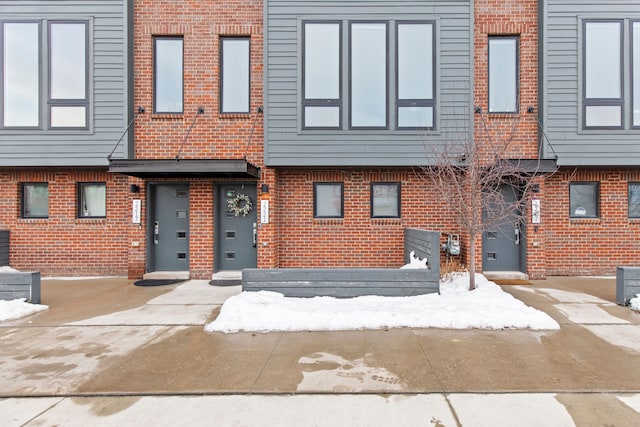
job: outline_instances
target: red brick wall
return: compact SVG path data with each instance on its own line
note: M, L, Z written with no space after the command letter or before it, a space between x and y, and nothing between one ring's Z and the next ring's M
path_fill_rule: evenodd
M538 41L537 20L537 0L480 0L475 2L474 47L474 82L475 86L474 105L481 108L482 114L475 113L475 140L486 147L495 146L504 158L536 158L538 125L535 113L527 113L528 107L533 107L536 114L538 109L537 80L537 45ZM488 37L503 35L519 36L519 91L518 114L488 114Z
M481 108L481 113L474 113L474 134L481 153L487 155L495 153L504 159L532 159L537 157L538 124L536 119L538 110L537 59L538 32L537 27L537 0L477 0L474 6L475 21L474 26L474 83L475 87L474 106ZM490 36L518 36L519 72L519 89L518 112L511 114L488 113L488 40ZM544 276L540 271L543 267L539 246L533 247L533 241L527 240L528 249L533 255L527 258L527 269L531 276ZM478 239L475 252L477 269L482 269L482 252L481 239ZM527 220L527 236L534 232L528 215ZM535 232L539 237L543 230L538 226ZM534 109L533 113L526 112L530 106ZM463 248L468 259L468 248Z
M278 205L279 188L277 175L280 173L275 169L269 168L263 168L261 172L261 181L268 186L267 192L262 192L260 186L257 192L259 200L267 201L269 206L269 223L262 224L260 220L261 216L261 209L258 205L258 252L258 268L276 268L279 264L278 231L279 227L285 227L285 224L280 225L278 221L281 209Z
M278 238L279 256L279 267L399 267L403 265L404 229L408 227L424 228L448 233L461 234L454 219L424 179L411 170L352 170L311 171L278 171L279 208L277 217L280 224ZM314 219L313 214L313 182L344 182L344 219ZM401 219L371 219L370 214L370 182L401 182Z
M262 2L257 0L244 0L236 2L155 0L135 2L134 43L134 73L135 85L134 94L135 104L146 107L146 113L136 120L136 158L172 158L176 156L199 107L203 107L205 111L197 120L182 151L181 158L242 158L246 155L251 163L262 163L262 115L256 120L255 110L262 105L262 56L263 52L262 19ZM164 35L184 36L184 114L153 114L153 37ZM250 36L251 87L250 102L250 114L220 114L219 96L220 82L220 39L224 36Z
M24 170L0 171L0 229L10 229L10 265L14 268L25 271L40 271L43 276L127 275L128 232L131 225L129 190L126 177L110 174L105 171L58 169L52 170L38 169ZM107 217L103 219L78 219L77 214L77 182L107 182ZM47 182L49 186L49 219L21 219L20 187L23 182Z
M189 215L190 219L189 247L190 259L190 269L192 277L206 279L210 278L213 271L213 248L214 244L213 239L214 207L212 185L209 181L198 181L191 182L189 191L190 199Z
M628 200L627 195L629 182L640 182L640 171L619 169L597 170L571 169L562 171L545 182L545 195L542 201L542 220L545 229L546 251L546 275L613 275L617 265L640 265L640 219L628 219ZM596 219L569 219L569 183L573 181L600 181L600 217Z
M546 217L545 202L546 190L545 180L541 177L534 178L534 182L539 186L539 191L532 194L527 206L525 214L526 258L527 266L527 273L531 279L541 279L545 278L547 272L546 259ZM531 203L532 199L538 199L541 205L540 222L536 224L532 223Z
M263 162L263 116L255 111L262 105L263 87L263 69L262 0L244 0L233 2L156 0L135 2L134 45L134 102L136 106L144 106L147 112L137 118L135 130L135 157L141 159L173 158L177 155L199 107L203 107L205 112L198 117L181 152L181 159L244 159L262 168ZM184 114L153 114L153 37L162 35L183 36L184 98ZM201 279L210 278L215 266L214 239L214 179L183 179L190 182L190 269L192 278ZM220 36L239 36L250 37L250 114L220 114ZM140 247L130 249L129 274L138 278L145 270L146 223L142 226L132 231L130 239L140 242ZM259 266L269 266L275 261L272 246L268 243L259 252ZM259 231L264 242L273 242L274 225L267 225ZM264 182L273 183L273 177L263 169ZM145 196L142 192L143 212L146 211Z

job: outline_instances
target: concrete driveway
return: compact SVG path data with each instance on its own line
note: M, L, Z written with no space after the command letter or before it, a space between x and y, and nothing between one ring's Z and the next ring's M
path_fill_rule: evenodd
M118 425L129 424L175 425L192 416L190 425L209 425L214 418L217 425L508 425L516 418L519 425L640 425L640 314L616 305L614 279L574 278L552 278L526 286L504 286L506 290L529 305L545 311L561 324L561 331L397 329L372 331L209 334L202 327L215 318L224 299L240 291L239 287L213 287L203 280L162 287L135 287L127 279L44 280L42 302L51 308L35 316L0 324L0 398L0 418L15 420L12 425Z

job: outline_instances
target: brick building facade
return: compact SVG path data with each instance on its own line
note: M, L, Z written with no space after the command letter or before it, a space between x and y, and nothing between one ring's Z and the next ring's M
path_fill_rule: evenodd
M23 270L38 270L46 275L127 275L133 279L157 271L186 271L193 279L209 279L215 272L253 267L397 267L403 264L403 229L423 228L461 236L463 252L457 259L466 264L470 258L468 236L423 172L433 150L466 133L481 149L506 143L502 158L551 162L559 167L556 174L530 177L538 185L513 236L502 241L502 251L519 253L513 268L534 278L572 274L613 274L616 265L637 264L639 258L640 179L634 147L640 122L633 110L631 79L638 73L631 60L639 47L627 41L640 33L640 11L631 0L614 16L604 15L598 6L572 0L575 47L553 31L568 23L562 3L554 0L494 0L435 2L345 0L339 4L317 0L284 5L274 1L244 0L239 2L189 1L130 2L110 0L107 5L127 10L119 27L98 12L85 12L75 17L97 32L89 49L89 124L76 132L50 129L45 118L36 130L0 126L1 146L12 160L0 162L0 228L11 230L10 265ZM589 101L579 77L588 72L579 38L590 23L602 23L604 18L619 23L622 36L623 124L617 128L590 129L582 109ZM379 56L384 74L383 124L358 125L357 80L352 78L353 67L366 60L357 50L373 48L352 38L369 31L380 36ZM326 73L335 71L305 60L314 55L313 30L336 37L326 55L336 54L336 94L312 98L307 81L320 75L306 72L314 66ZM80 185L95 182L106 187L105 216L90 218L80 212ZM48 184L48 217L24 217L24 183ZM402 98L402 66L414 66L433 79L429 90L414 99ZM492 263L502 255L487 243L487 233L476 240L476 269L486 271L512 269ZM574 193L582 185L593 191L595 213L584 216ZM420 112L428 124L404 125L404 108ZM402 38L415 29L433 50L428 52ZM402 62L405 47L429 58L418 65ZM337 120L335 124L307 123L307 118L325 107L336 108L318 120ZM4 22L19 22L27 11L15 5ZM34 161L20 149L34 143L42 156ZM234 213L246 194L252 204L247 215ZM104 58L120 51L121 74ZM532 217L533 199L541 206L539 222ZM84 157L82 146L94 151L88 160ZM174 246L163 252L168 234ZM42 28L55 17L43 15ZM50 117L43 103L41 117ZM605 154L595 147L611 147Z

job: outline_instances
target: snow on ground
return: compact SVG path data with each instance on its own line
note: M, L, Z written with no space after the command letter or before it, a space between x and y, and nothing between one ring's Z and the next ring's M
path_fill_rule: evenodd
M636 294L636 298L632 298L630 301L631 308L637 311L640 311L640 294L638 294L637 296Z
M476 328L491 329L511 328L541 330L559 330L559 324L545 313L527 306L481 275L476 275L477 289L468 292L468 273L456 273L440 281L440 294L431 294L407 297L393 297L367 296L343 299L330 297L298 298L285 297L279 293L265 291L245 292L230 298L225 302L217 319L204 327L207 332L270 331L337 330L377 329L400 327L464 329Z
M0 300L0 322L2 321L13 320L39 312L48 309L48 305L33 304L27 303L25 299L21 299L7 300L9 301Z

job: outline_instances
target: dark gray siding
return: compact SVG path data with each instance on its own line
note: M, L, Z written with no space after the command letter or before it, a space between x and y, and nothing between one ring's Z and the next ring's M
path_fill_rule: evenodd
M80 19L89 21L89 129L73 131L21 130L0 130L0 166L107 166L107 157L122 134L128 123L128 75L127 64L128 53L127 36L128 14L127 0L105 0L49 1L40 0L36 1L4 1L0 3L0 17L4 20ZM122 157L127 147L126 137L115 152L113 157Z
M266 0L265 6L265 161L268 166L403 166L425 164L434 153L434 147L467 137L471 123L472 83L471 71L472 63L471 40L472 14L469 0L428 1L348 0L332 1L310 0ZM436 20L436 130L432 131L365 131L359 130L325 131L301 130L300 112L301 94L301 54L300 25L302 20L324 19ZM347 66L343 50L343 68ZM343 94L349 90L343 83ZM388 114L394 114L391 107ZM347 32L343 26L343 34Z
M10 243L9 236L9 230L0 230L0 266L9 266L9 248L10 250L9 241Z
M631 118L630 66L629 61L630 55L628 19L640 19L640 2L636 0L609 0L605 1L585 0L544 0L544 12L543 27L541 33L543 37L542 73L543 97L543 122L547 140L543 139L544 158L552 158L557 155L559 166L587 166L640 165L640 130L628 129ZM582 59L580 34L582 19L606 19L604 18L625 19L624 38L624 88L625 102L623 119L627 129L623 130L583 130L581 120Z

